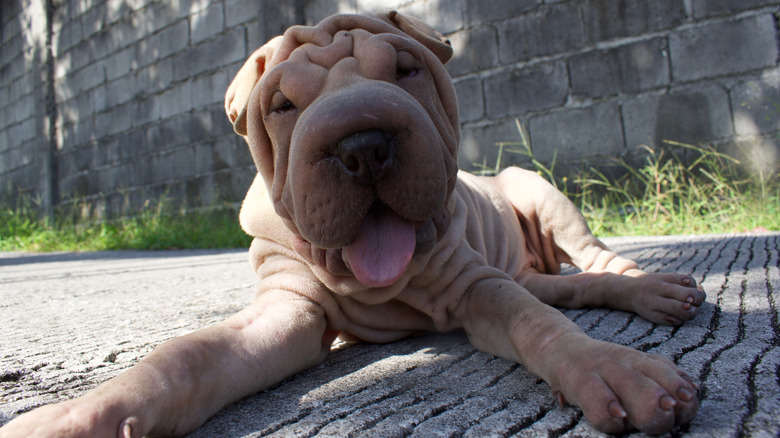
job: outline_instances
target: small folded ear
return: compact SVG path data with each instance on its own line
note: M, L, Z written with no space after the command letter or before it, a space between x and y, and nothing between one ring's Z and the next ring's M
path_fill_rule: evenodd
M418 41L434 53L434 54L444 65L450 60L453 54L453 49L450 41L439 32L431 26L416 18L392 10L387 13L388 18L401 30Z
M229 119L233 124L235 132L243 136L247 135L246 120L246 115L249 98L253 91L255 86L265 70L267 62L271 59L276 49L281 43L281 36L273 39L255 51L249 58L238 72L227 90L225 98L225 109Z

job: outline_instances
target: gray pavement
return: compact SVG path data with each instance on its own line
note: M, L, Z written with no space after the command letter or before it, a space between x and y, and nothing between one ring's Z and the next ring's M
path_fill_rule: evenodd
M50 254L0 253L0 424L33 407L77 396L135 363L160 342L226 318L252 299L254 282L244 251L172 251L168 252L117 252ZM546 385L521 366L474 350L461 334L419 336L387 345L339 345L325 362L266 391L225 408L192 436L197 437L290 436L599 436L575 408L557 408ZM678 329L656 326L628 313L596 309L564 312L592 336L668 356L700 382L701 410L694 420L672 435L697 437L780 436L780 304L779 233L605 239L609 244L650 271L673 270L691 273L707 289L708 302L694 321Z

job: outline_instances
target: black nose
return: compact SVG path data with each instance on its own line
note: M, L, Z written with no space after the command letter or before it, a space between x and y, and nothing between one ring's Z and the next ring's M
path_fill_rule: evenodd
M380 130L369 130L356 133L343 138L336 146L335 155L342 165L345 173L359 182L367 184L373 184L383 178L392 167L395 159L395 152L391 135Z

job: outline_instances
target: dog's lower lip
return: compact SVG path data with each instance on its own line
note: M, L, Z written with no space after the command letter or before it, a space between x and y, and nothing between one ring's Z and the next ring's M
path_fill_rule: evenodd
M370 208L367 214L372 215L379 215L383 214L388 211L391 211L403 219L412 224L416 232L426 225L430 221L414 221L406 219L404 216L381 201L377 200Z

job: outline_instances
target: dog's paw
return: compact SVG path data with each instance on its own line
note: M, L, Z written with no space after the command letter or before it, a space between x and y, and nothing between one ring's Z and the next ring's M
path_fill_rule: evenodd
M706 297L704 290L691 276L677 273L648 273L638 270L631 270L622 274L636 278L637 283L633 289L628 291L633 311L648 320L658 324L678 326L695 318Z
M568 358L561 363L557 370L557 381L552 383L553 395L560 404L571 403L580 407L586 418L595 428L607 433L623 433L636 429L649 434L661 434L689 421L698 409L697 387L687 375L666 358L637 351L630 348L598 341L583 343L569 351Z
M43 406L19 416L0 428L0 438L61 437L77 437L94 436L128 438L142 437L142 431L136 418L129 418L123 421L106 407L85 402L83 398L66 401L61 403Z

